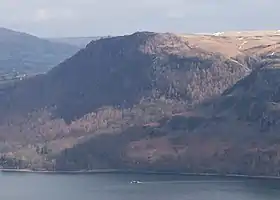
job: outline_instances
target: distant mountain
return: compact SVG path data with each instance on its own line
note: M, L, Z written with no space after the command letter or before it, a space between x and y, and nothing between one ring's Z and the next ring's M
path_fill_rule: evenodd
M73 37L57 38L48 38L48 40L54 42L59 43L68 44L79 47L79 48L83 48L92 41L104 38L108 38L109 36L104 37L100 37L96 36L97 37Z
M279 175L280 164L279 159L279 89L278 73L279 63L279 32L257 33L233 33L221 35L178 35L170 33L137 32L131 35L101 39L93 41L80 51L45 74L24 80L2 90L0 94L0 152L4 153L0 161L6 167L45 168L49 170L85 170L105 168L176 171L204 173L263 175Z
M18 32L10 30L4 28L0 28L0 74L4 77L10 74L33 74L45 72L57 65L61 62L70 57L80 49L71 45L56 43L23 33Z

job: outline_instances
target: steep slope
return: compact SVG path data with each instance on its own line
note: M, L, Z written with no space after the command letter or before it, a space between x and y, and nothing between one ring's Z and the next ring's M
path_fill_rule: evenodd
M34 168L42 167L50 169L76 170L106 167L145 169L179 170L199 172L209 171L223 173L248 173L252 169L253 163L243 165L247 154L258 157L255 153L251 154L251 146L267 147L267 140L260 141L259 137L263 130L256 121L246 121L238 111L247 113L252 96L257 95L264 98L262 90L275 91L275 81L268 88L256 86L253 93L244 86L254 84L253 77L277 66L277 49L267 47L265 38L268 37L271 46L274 40L277 47L277 36L261 36L262 39L246 35L246 40L252 41L248 47L238 36L193 35L183 36L167 33L138 32L132 35L108 38L93 41L75 55L45 74L22 81L2 91L0 98L0 121L1 151L31 163ZM271 75L265 76L258 81L265 83ZM248 105L241 101L243 97L248 96ZM254 173L264 172L262 168L256 167ZM228 158L225 152L229 149L231 153ZM268 96L263 102L269 102ZM235 103L244 107L235 107ZM272 174L276 173L275 167Z
M251 73L223 92L221 96L205 101L194 109L190 109L186 112L167 117L157 122L143 126L136 126L128 129L119 136L102 135L64 151L56 162L57 169L68 169L72 170L102 168L110 168L152 170L196 172L227 174L265 175L278 176L280 171L279 119L280 115L279 108L280 97L279 92L279 57L278 40L275 44L263 45L257 45L238 53L248 55L254 60L248 67L252 69ZM87 155L82 157L78 155Z
M270 131L277 132L278 129L279 119L280 83L278 78L280 74L279 68L280 60L279 54L275 53L272 57L269 53L269 55L261 57L264 59L260 63L260 67L245 78L237 83L234 87L230 88L224 92L219 101L215 102L215 112L223 113L226 114L235 115L242 120L256 122L260 127L264 131ZM228 103L233 101L233 104Z
M2 77L17 74L23 75L24 74L33 74L45 72L51 68L55 66L67 58L72 56L79 48L69 45L65 44L61 44L50 42L46 40L42 39L23 33L18 32L3 28L0 28L0 72Z
M71 170L109 168L148 170L179 171L199 173L237 174L279 176L280 168L279 119L280 115L279 82L279 70L276 66L265 65L240 81L223 93L223 95L184 113L167 117L154 123L143 126L134 126L124 131L119 135L101 135L65 151L56 159L56 169L61 170Z
M59 114L64 118L71 118L80 117L88 112L100 107L110 105L124 107L130 107L135 104L139 103L140 99L147 99L151 100L163 97L172 100L183 100L190 104L209 98L219 93L247 74L247 68L240 64L230 60L220 55L205 51L199 48L193 48L182 38L172 34L137 33L130 36L118 37L96 41L88 45L86 49L78 53L78 54L51 71L48 76L52 85L51 88L55 88L60 91L59 96L55 99ZM70 110L66 107L78 108L77 112L72 109L71 113L64 113ZM78 74L78 76L73 77L73 74Z

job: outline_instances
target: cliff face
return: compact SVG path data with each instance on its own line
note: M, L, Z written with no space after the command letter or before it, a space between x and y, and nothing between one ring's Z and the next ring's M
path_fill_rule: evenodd
M180 170L194 172L277 174L278 166L278 84L277 78L278 68L278 37L270 33L261 35L257 33L247 34L231 34L223 36L197 35L182 36L169 33L162 34L147 32L139 32L132 35L102 39L92 42L85 48L47 73L18 83L4 91L0 97L1 122L0 127L0 135L3 142L1 151L10 155L32 161L34 167L45 166L58 169L71 170L101 168L122 168Z

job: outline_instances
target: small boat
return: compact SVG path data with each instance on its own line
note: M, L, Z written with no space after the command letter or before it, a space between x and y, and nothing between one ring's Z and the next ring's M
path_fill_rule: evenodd
M134 180L134 181L129 182L132 184L140 184L142 182L138 181Z

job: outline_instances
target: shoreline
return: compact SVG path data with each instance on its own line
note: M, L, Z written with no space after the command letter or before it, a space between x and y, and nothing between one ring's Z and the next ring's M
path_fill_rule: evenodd
M40 170L20 169L0 169L0 173L25 173L46 174L70 174L74 175L89 174L138 174L165 175L171 175L192 176L201 176L212 177L210 176L216 177L220 177L239 178L243 178L262 179L269 179L280 180L280 176L257 176L241 174L227 174L207 173L196 173L176 172L168 172L141 170L135 170L107 169L86 170L74 171L54 171Z

